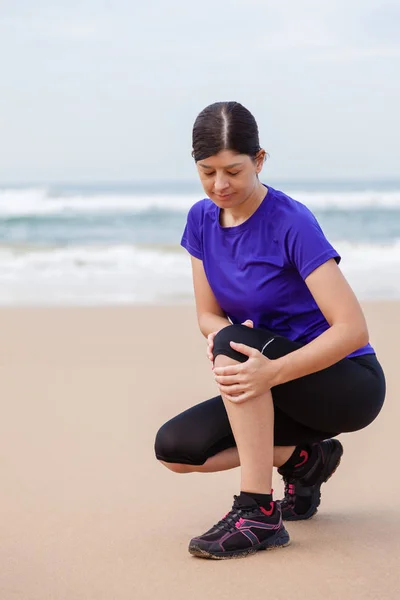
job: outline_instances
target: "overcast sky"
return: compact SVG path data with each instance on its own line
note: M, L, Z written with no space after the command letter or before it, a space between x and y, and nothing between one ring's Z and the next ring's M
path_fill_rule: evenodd
M0 0L0 183L49 182L80 182L193 179L195 172L191 156L191 127L196 116L205 105L222 100L239 100L252 111L259 124L261 143L271 156L265 170L279 179L351 179L400 178L400 0L204 0L196 3L185 0L124 1L78 0Z

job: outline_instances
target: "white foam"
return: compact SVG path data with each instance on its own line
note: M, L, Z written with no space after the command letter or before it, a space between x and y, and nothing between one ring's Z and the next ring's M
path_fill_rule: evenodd
M352 192L307 192L294 190L286 192L288 195L312 209L342 209L348 211L355 211L363 208L380 209L400 209L400 191L372 191L374 190L359 192L354 191Z
M185 194L181 192L165 194L130 193L126 194L115 192L85 195L76 193L66 196L52 196L47 188L39 188L21 189L0 189L0 217L17 217L41 215L74 214L78 213L88 214L126 212L135 213L156 209L161 210L185 212L203 196L194 193ZM400 191L331 192L299 191L293 190L287 190L288 195L305 204L312 209L334 209L357 210L361 208L384 208L400 209Z
M95 247L76 247L47 250L16 251L10 248L0 248L0 283L1 289L0 304L48 304L69 303L78 304L164 301L178 297L191 297L191 285L190 262L184 252L167 252L139 249L133 246Z
M173 211L187 211L200 197L186 194L121 194L115 193L84 195L73 195L66 197L52 197L45 188L32 189L16 190L12 189L0 190L0 216L20 216L50 215L63 214L88 214L128 212L141 212L155 209Z
M151 269L154 274L164 273L170 269L179 271L187 262L184 252L168 252L150 249L139 249L135 246L121 245L119 246L76 246L61 248L45 249L30 249L24 250L7 247L0 248L0 271L3 277L6 272L8 277L18 277L22 272L32 271L53 276L61 276L62 274L81 273L85 276L106 274L110 272L127 272L137 270L146 270Z
M340 267L359 299L400 299L400 239L388 244L351 243L347 241L337 241L332 243L342 257Z
M136 246L121 245L117 246L77 246L49 249L1 247L0 252L0 304L84 304L164 302L165 301L193 300L192 281L189 257L183 249L146 248ZM377 298L400 298L400 239L390 245L354 244L338 240L333 243L342 256L341 268L360 299Z
M344 262L348 261L352 265L357 268L361 268L372 269L381 264L397 264L400 260L400 238L389 243L366 243L350 242L346 240L338 240L331 243L338 251L341 255Z

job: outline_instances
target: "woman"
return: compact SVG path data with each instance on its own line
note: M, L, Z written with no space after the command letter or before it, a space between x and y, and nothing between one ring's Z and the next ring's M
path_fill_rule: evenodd
M197 117L193 131L193 155L207 198L198 202L190 209L182 243L191 255L197 315L201 332L208 340L208 353L220 395L191 408L164 424L158 432L155 445L156 457L174 472L214 472L241 466L241 487L230 512L207 532L191 540L188 551L195 556L220 559L247 555L257 551L287 545L290 538L281 520L308 519L315 514L319 505L321 484L329 479L339 464L343 451L341 443L333 438L340 433L360 430L372 422L381 410L385 394L385 381L383 371L369 342L367 326L358 301L338 267L340 256L327 240L315 218L305 206L258 180L267 153L259 145L257 124L249 111L237 102L219 102L206 107ZM285 482L285 498L274 503L271 486L273 465L277 467Z

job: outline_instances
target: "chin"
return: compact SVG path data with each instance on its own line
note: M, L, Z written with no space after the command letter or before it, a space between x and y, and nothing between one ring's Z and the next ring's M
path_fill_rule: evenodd
M210 197L213 201L216 204L221 207L225 207L231 205L237 201L237 199L234 193L227 195L227 197L225 198L214 194Z

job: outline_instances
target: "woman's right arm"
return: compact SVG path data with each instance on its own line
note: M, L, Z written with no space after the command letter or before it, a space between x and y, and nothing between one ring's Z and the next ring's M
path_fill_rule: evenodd
M200 330L206 338L212 333L214 333L231 324L224 312L219 305L209 284L204 269L203 262L198 258L191 256L193 281L196 307L197 318Z

